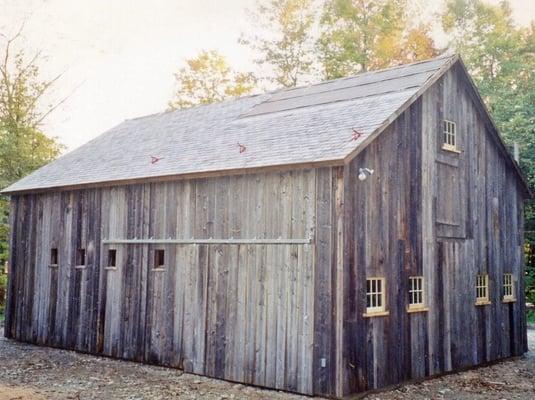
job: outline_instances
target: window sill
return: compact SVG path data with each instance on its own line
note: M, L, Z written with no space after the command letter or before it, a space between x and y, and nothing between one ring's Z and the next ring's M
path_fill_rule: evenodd
M88 267L85 265L77 265L73 267L76 269L85 269Z
M57 268L60 266L57 264L49 264L49 266L48 264L49 268Z
M504 298L503 300L502 298L502 303L514 303L518 300L515 298Z
M477 306L481 306L490 305L492 304L492 302L488 300L482 300L480 301L476 301L475 305Z
M154 268L152 269L151 270L151 271L156 272L161 272L165 271L165 268Z
M117 270L117 267L105 267L105 270L109 270L112 271Z
M378 317L387 316L390 314L389 311L379 311L375 312L371 312L365 313L363 315L364 318L369 318Z
M454 153L459 154L462 152L455 147L450 145L444 144L443 144L441 148L446 151Z
M429 308L427 307L422 307L424 306L420 307L407 308L407 313L413 313L424 312L428 312L429 310Z

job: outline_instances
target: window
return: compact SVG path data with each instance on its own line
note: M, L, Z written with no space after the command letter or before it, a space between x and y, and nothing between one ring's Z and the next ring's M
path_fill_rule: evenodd
M154 269L160 269L158 270L164 269L165 263L165 253L163 249L156 249L154 255Z
M407 311L427 311L427 308L425 307L424 284L424 278L421 276L416 276L412 277L409 277L409 306Z
M114 249L109 249L108 252L107 264L107 268L116 268L116 250Z
M456 133L456 124L453 122L444 119L443 124L443 142L442 149L457 152Z
M50 266L58 266L58 250L57 248L53 248L51 249L50 258Z
M374 316L388 315L389 314L386 310L385 291L385 278L370 278L366 280L366 312L364 315L365 317Z
M86 254L85 249L78 249L76 255L76 266L85 266L86 262Z
M477 275L476 280L476 304L481 305L490 304L489 296L488 281L488 275Z
M506 273L503 277L503 301L506 302L512 302L516 300L514 296L514 284L513 275L510 273Z

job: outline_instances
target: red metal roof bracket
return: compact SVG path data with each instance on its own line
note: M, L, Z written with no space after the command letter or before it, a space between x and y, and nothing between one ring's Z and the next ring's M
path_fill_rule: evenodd
M239 146L239 152L240 154L245 152L246 150L246 146L242 144L241 145L238 141L237 145Z
M155 164L163 158L164 157L156 157L151 155L150 158L151 156L151 164Z
M358 140L363 134L364 133L359 132L356 128L352 128L352 136L351 140L354 141Z

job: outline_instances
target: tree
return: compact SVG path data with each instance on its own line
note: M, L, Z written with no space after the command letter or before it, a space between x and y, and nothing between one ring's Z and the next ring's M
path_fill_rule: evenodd
M40 78L38 63L39 53L29 59L23 50L13 51L16 40L20 38L20 33L9 39L0 34L5 41L0 63L0 188L4 188L57 157L63 148L56 139L46 136L41 129L42 122L61 102L53 106L43 107L43 99L59 76L51 80L44 80ZM8 244L8 202L6 197L0 195L0 266L7 260Z
M273 76L268 78L271 82L284 87L293 87L310 79L313 72L314 62L314 39L312 33L312 29L315 21L314 0L271 0L266 3L258 3L256 11L251 13L251 19L254 24L255 32L261 32L249 38L241 37L240 42L248 46L261 55L255 61L258 65L263 66L267 65L271 67Z
M251 93L255 87L256 80L252 73L246 73L236 72L232 70L223 56L216 51L202 51L194 58L186 59L186 66L180 69L175 75L177 87L174 97L169 103L169 109L180 109L187 108L197 105L219 102L231 97L237 97Z
M495 6L479 0L449 0L442 16L443 29L451 36L451 47L461 54L479 90L506 142L510 146L515 142L519 143L521 152L520 166L531 188L535 188L535 23L527 28L519 28L514 25L510 5L506 0ZM531 201L526 204L526 231L535 231L535 204ZM535 235L527 233L527 248L531 255L535 246ZM530 276L535 276L535 265L527 265ZM535 264L535 258L531 256L525 259ZM535 293L535 286L527 289Z
M403 39L402 45L397 56L394 56L394 61L404 63L409 63L436 57L440 54L442 50L436 47L436 45L431 35L431 31L430 24L422 23L412 28L409 28Z
M320 24L321 32L317 46L326 79L333 79L370 70L383 68L402 63L435 57L440 51L436 48L429 31L429 25L423 24L412 26L408 20L408 0L326 0Z

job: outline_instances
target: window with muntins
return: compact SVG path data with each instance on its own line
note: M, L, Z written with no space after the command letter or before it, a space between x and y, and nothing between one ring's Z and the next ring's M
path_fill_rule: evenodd
M484 274L485 275L477 275L476 280L476 304L488 304L490 303L489 296L488 279L488 275Z
M503 290L504 294L503 297L503 301L513 301L515 300L514 293L514 286L513 275L510 273L505 273L503 277Z
M414 276L409 278L409 310L419 309L423 309L425 307L424 284L424 278L421 276Z
M442 148L446 150L457 151L456 123L448 120L443 120L443 144Z
M370 278L366 280L366 312L365 316L369 316L375 314L380 314L384 315L386 313L385 300L385 278Z

